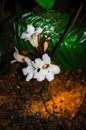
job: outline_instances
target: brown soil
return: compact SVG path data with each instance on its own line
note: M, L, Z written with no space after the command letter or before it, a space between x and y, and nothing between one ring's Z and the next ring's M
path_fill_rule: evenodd
M62 72L58 75L57 75L53 81L49 82L46 80L42 82L38 82L35 80L31 80L30 82L26 82L23 77L20 70L21 70L21 64L19 63L15 63L11 65L11 69L10 73L3 76L1 76L0 81L0 130L26 130L24 129L31 130L76 130L80 129L81 130L85 130L86 122L86 116L85 118L86 112L86 70L82 70L70 71L72 72L66 71Z

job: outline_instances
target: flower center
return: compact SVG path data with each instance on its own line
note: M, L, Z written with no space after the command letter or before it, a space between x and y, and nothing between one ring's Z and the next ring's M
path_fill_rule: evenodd
M42 65L44 66L41 68L46 69L49 67L49 64L44 64L46 65Z
M40 68L37 68L37 72L41 71L40 70Z

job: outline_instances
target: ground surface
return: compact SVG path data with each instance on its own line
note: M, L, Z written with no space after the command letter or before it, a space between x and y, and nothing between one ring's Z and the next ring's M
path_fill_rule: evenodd
M21 71L21 66L19 63L15 63L11 65L11 69L10 73L3 76L1 76L0 81L0 130L26 130L24 129L31 130L79 130L85 130L86 126L86 75L86 71L84 70L78 70L70 72L66 71L61 73L54 78L56 79L51 82L46 81L46 80L40 83L35 80L33 80L29 82L25 82L24 77L23 78L20 69Z

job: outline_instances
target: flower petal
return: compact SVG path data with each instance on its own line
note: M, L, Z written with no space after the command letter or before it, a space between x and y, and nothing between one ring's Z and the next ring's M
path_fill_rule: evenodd
M23 68L22 71L24 75L27 75L28 74L27 69L28 68Z
M54 79L54 74L52 72L48 72L46 75L46 79L49 81L50 81Z
M32 64L32 62L30 58L28 57L26 57L25 60L26 63L31 66Z
M23 67L22 71L24 75L27 75L29 73L34 73L34 68L32 66L28 66L24 68Z
M26 78L26 81L30 81L33 77L33 73L29 73Z
M40 72L37 72L37 69L34 73L34 78L38 80L39 81L43 81L45 78L45 74L42 69L41 71L40 69Z
M45 64L44 63L40 58L38 58L34 60L36 61L34 63L33 61L33 66L36 68L43 68L41 67Z
M35 32L36 32L36 33L38 36L41 32L42 34L43 29L40 27L38 27Z
M27 33L23 32L20 37L21 39L25 39L25 41L30 39L30 35Z
M42 57L42 59L45 65L46 64L50 64L51 62L51 60L49 56L47 56L49 55L45 53Z
M54 74L59 74L60 73L60 69L58 65L51 64L49 68Z
M33 25L29 24L28 26L27 24L27 32L30 36L35 33L35 29Z

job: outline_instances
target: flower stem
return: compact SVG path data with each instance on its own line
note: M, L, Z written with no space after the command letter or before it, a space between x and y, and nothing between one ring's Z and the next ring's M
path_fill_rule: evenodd
M40 43L40 34L38 37L38 46L37 51L39 55L40 58L44 53L43 49L43 45L41 44Z

